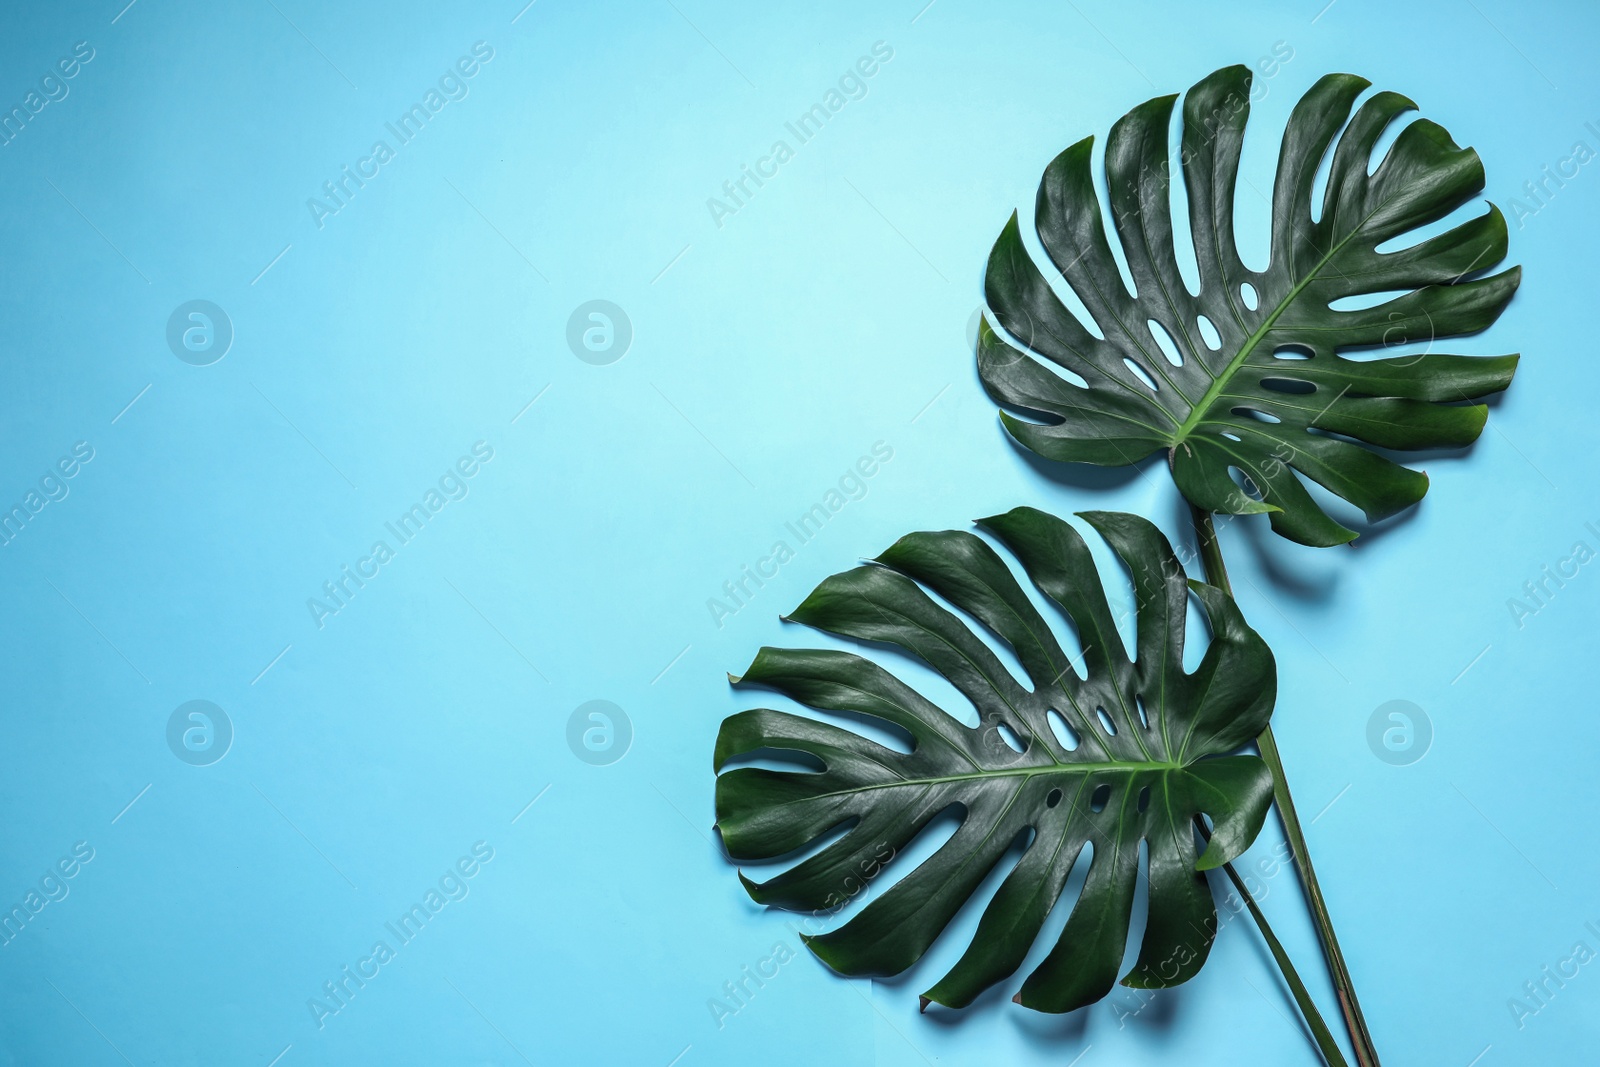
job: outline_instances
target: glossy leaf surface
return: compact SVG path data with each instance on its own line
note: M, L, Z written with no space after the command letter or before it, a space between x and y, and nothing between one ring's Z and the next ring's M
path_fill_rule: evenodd
M1465 446L1480 434L1488 409L1469 403L1507 387L1518 357L1474 357L1436 352L1442 339L1479 332L1495 321L1519 285L1520 267L1485 276L1507 253L1507 226L1498 207L1424 240L1413 232L1470 201L1485 185L1480 158L1426 118L1406 124L1386 152L1373 151L1385 131L1415 105L1400 94L1379 91L1351 111L1369 82L1347 73L1324 76L1295 106L1283 137L1272 194L1270 251L1264 270L1246 268L1234 240L1235 198L1247 212L1265 204L1257 192L1236 190L1252 75L1238 65L1218 71L1194 86L1183 99L1180 158L1169 160L1168 137L1176 96L1159 97L1136 108L1112 126L1103 160L1109 205L1131 289L1112 252L1092 174L1092 137L1071 146L1049 163L1039 187L1033 221L1047 263L1026 248L1015 213L992 248L984 283L989 312L1010 339L983 325L978 355L981 378L998 402L1048 419L1043 424L1001 414L1017 441L1049 459L1117 466L1166 450L1176 482L1189 501L1206 510L1238 514L1269 511L1273 529L1296 542L1321 546L1344 543L1356 535L1327 514L1299 479L1314 481L1378 521L1419 501L1428 478L1367 448L1414 450ZM1192 292L1179 269L1170 186L1176 169L1181 171L1199 288ZM1089 315L1081 321L1051 287L1070 287ZM1325 192L1315 197L1318 168L1329 155Z
M1066 1012L1104 997L1118 977L1129 929L1142 841L1148 847L1149 917L1138 959L1124 983L1144 988L1178 984L1199 971L1216 931L1214 903L1203 872L1237 857L1257 835L1271 800L1270 772L1257 755L1235 753L1267 724L1277 690L1274 657L1225 593L1188 580L1163 535L1144 518L1103 512L1082 515L1127 567L1135 593L1135 648L1125 648L1088 545L1071 524L1033 509L1021 508L979 523L1008 549L1043 596L1071 621L1082 657L1075 666L1042 613L989 542L967 532L918 533L902 538L875 562L826 579L790 617L826 632L899 648L942 674L977 711L978 725L968 726L867 658L838 650L763 648L738 684L768 687L814 709L873 719L910 739L909 754L819 718L766 709L744 711L724 721L715 748L717 822L729 855L740 861L773 860L848 830L782 874L745 884L755 901L792 910L831 913L947 811L959 813L960 828L927 859L887 888L875 883L871 900L839 928L806 941L835 970L851 976L893 976L918 960L1015 845L1023 849L982 911L976 935L956 966L926 993L926 1000L960 1008L1019 968L1082 857L1091 852L1085 881L1058 941L1020 987L1019 1002L1042 1011ZM1182 667L1190 593L1210 623L1210 642L1192 674ZM758 755L790 757L823 769L724 768L732 760ZM1029 680L1025 686L976 632L971 621L1008 646ZM1202 813L1213 822L1212 839L1201 856L1193 820Z

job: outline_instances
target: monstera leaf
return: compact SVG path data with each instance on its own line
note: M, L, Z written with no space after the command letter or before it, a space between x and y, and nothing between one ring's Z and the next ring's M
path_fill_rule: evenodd
M1277 690L1274 657L1225 593L1187 581L1164 536L1148 521L1124 513L1084 513L1130 571L1137 602L1135 654L1124 649L1089 549L1071 525L1033 509L1021 508L979 523L1009 548L1037 587L1071 619L1083 653L1081 674L994 548L968 532L919 533L903 538L874 563L826 579L790 617L826 632L893 645L925 661L974 705L980 723L969 727L869 660L843 651L762 649L738 684L767 686L815 709L868 716L910 735L906 753L818 719L767 709L744 711L723 722L715 751L717 824L729 855L745 862L780 858L848 826L844 835L767 882L743 881L755 901L792 910L832 913L946 810L959 811L960 828L928 858L835 930L806 941L832 969L850 976L891 976L914 964L1014 845L1026 846L984 910L970 948L923 1000L959 1008L1018 969L1087 846L1092 850L1085 881L1058 942L1022 985L1017 1001L1039 1011L1066 1012L1104 996L1117 978L1128 933L1142 842L1148 843L1149 916L1138 960L1123 982L1145 989L1176 984L1198 972L1216 932L1215 909L1203 872L1237 857L1256 837L1271 799L1270 772L1258 756L1231 754L1267 724ZM1192 591L1210 621L1211 641L1194 672L1184 671L1185 611ZM1026 689L984 641L921 587L971 616L1008 645L1032 682ZM817 770L723 769L731 759L775 752L822 766ZM1210 843L1199 855L1194 817L1203 813L1214 822Z
M1424 240L1409 234L1469 201L1485 184L1480 158L1427 119L1406 125L1380 163L1373 160L1375 142L1413 103L1393 92L1379 92L1349 114L1368 82L1352 75L1326 75L1296 104L1283 137L1272 198L1271 253L1262 272L1245 267L1233 238L1236 181L1249 107L1251 73L1239 66L1219 70L1193 87L1184 101L1180 159L1200 291L1191 294L1180 272L1174 242L1167 138L1175 96L1152 99L1120 119L1111 129L1104 160L1111 212L1134 289L1130 294L1109 247L1091 171L1092 137L1065 150L1045 169L1033 221L1051 268L1048 277L1024 246L1015 213L990 252L985 284L990 313L1020 349L983 326L978 355L982 380L1000 403L1049 418L1044 424L1002 416L1011 435L1050 460L1125 465L1165 449L1178 487L1198 508L1231 513L1270 512L1273 529L1299 543L1322 546L1347 542L1356 535L1327 515L1296 476L1309 478L1379 520L1420 500L1428 479L1358 444L1403 450L1464 446L1478 437L1487 408L1460 403L1504 389L1513 377L1516 355L1478 358L1432 352L1436 340L1480 331L1495 321L1519 283L1520 267L1482 278L1507 252L1507 226L1498 208ZM1051 290L1057 271L1087 310L1093 325L1079 320ZM1319 217L1312 214L1316 173L1336 134ZM1349 359L1341 351L1393 348L1388 358Z

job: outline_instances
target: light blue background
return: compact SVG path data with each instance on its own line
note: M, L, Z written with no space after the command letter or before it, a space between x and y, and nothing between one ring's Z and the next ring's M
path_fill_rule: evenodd
M1053 154L1155 94L1181 90L1218 66L1294 49L1254 110L1244 173L1264 191L1289 106L1323 72L1349 69L1405 94L1482 156L1501 206L1600 125L1599 16L1585 5L1318 3L1229 5L910 3L755 6L711 2L386 4L112 2L9 7L0 36L0 104L9 109L80 39L96 56L0 156L4 258L0 503L9 509L79 440L95 457L0 555L5 687L0 902L15 903L79 840L96 855L0 955L0 1064L532 1064L1315 1063L1257 933L1230 922L1202 976L1136 1015L1128 991L1064 1020L1031 1014L994 995L963 1016L918 1017L915 998L960 952L972 913L903 981L846 982L802 954L719 1030L706 1001L794 933L748 901L712 839L710 748L720 719L750 702L725 684L761 644L821 640L777 620L818 581L913 529L949 528L1016 505L1135 510L1178 536L1182 514L1161 467L1098 491L1030 462L1003 438L966 341L988 246ZM1426 459L1434 490L1415 512L1350 549L1301 550L1244 521L1222 533L1244 611L1277 650L1282 681L1277 728L1331 906L1385 1063L1494 1066L1593 1060L1600 966L1585 968L1519 1029L1506 1002L1599 926L1594 643L1600 568L1587 567L1519 630L1506 602L1597 527L1593 253L1600 230L1600 172L1589 166L1511 236L1524 285L1498 326L1457 350L1525 353L1518 379L1469 456ZM495 457L340 613L318 629L305 604L479 440ZM305 204L480 39L495 58L320 230ZM894 452L867 488L720 629L705 605L879 440ZM478 840L495 858L320 1031L307 1004ZM895 51L855 99L719 229L705 206L879 40ZM232 750L209 768L180 763L164 741L168 715L192 698L216 701L234 723ZM224 360L194 368L166 348L168 314L196 297L225 307L237 334ZM1367 716L1391 698L1419 703L1437 734L1421 762L1394 768L1368 750ZM620 363L593 367L563 339L570 312L594 297L626 308L636 337ZM567 716L591 698L617 702L636 733L622 761L590 767L567 748ZM1286 873L1268 881L1265 907L1334 1020L1298 889ZM1245 258L1262 261L1266 205L1240 191Z

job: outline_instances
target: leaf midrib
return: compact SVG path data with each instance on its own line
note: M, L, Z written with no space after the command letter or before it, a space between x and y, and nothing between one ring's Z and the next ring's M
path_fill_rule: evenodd
M1204 421L1206 414L1278 319L1343 248L1361 232L1364 226L1384 205L1380 203L1358 222L1346 236L1333 245L1289 292L1282 298L1263 322L1246 340L1238 352L1217 376L1174 433L1172 447L1179 446Z
M980 771L976 773L916 778L902 778L895 781L867 784L806 797L807 802L833 797L907 786L934 786L985 779L1000 780L1016 777L1029 778L1041 775L1075 776L1101 770L1124 774L1129 774L1141 771L1151 771L1163 774L1187 770L1190 764L1174 762L1101 761L1090 763L1057 764L1043 767Z

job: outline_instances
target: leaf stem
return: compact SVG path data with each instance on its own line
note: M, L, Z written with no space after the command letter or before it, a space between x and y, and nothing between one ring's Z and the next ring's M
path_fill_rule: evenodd
M1292 963L1245 884L1232 865L1228 863L1222 866L1246 904L1282 973L1328 1067L1348 1067L1348 1063Z
M1306 893L1345 1023L1360 1067L1379 1067L1378 1056L1365 1020L1317 878L1295 805L1285 776L1280 753L1269 724L1257 738L1258 748L1272 775L1275 801L1290 844L1296 869ZM1233 596L1211 513L1191 504L1191 513L1207 581ZM1262 928L1270 943L1271 934Z

